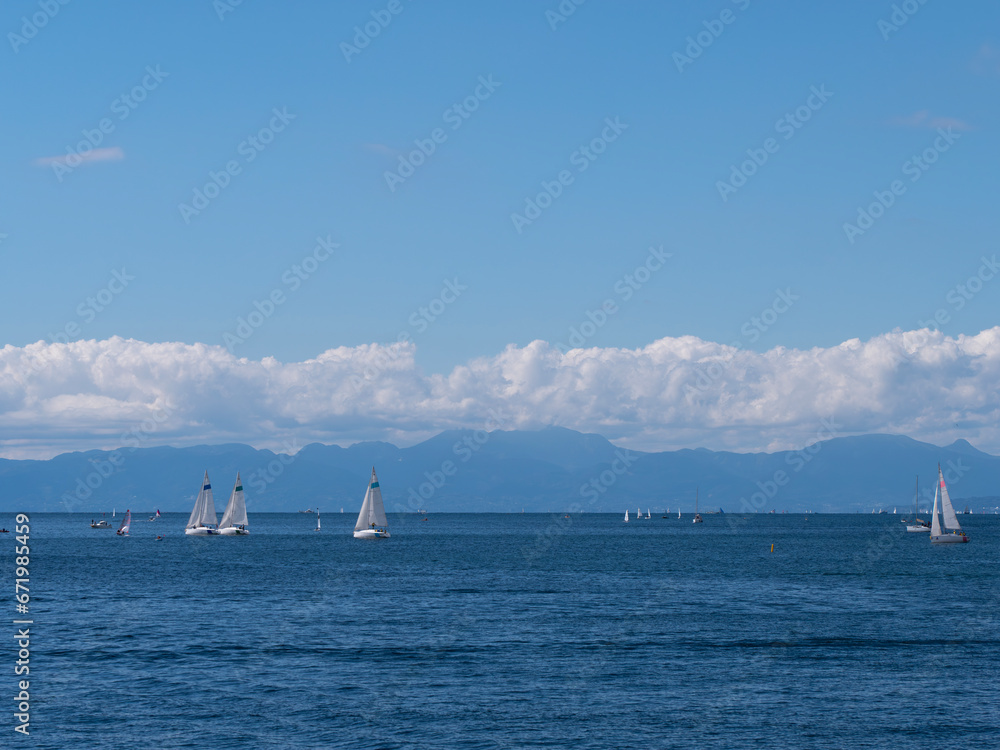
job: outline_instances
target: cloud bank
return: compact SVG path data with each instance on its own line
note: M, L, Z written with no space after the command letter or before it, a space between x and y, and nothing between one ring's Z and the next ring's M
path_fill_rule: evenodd
M498 415L504 429L532 429L553 425L602 434L622 445L645 451L699 446L745 452L800 447L830 433L823 420L833 420L839 435L891 431L942 445L963 437L987 452L1000 452L1000 326L972 336L949 337L929 330L887 333L864 342L854 339L834 347L805 350L778 348L758 353L692 337L664 338L638 349L596 348L562 351L542 340L469 361L446 374L424 374L416 364L413 344L374 345L332 349L304 362L282 363L270 357L257 361L235 357L223 347L203 344L153 343L121 338L0 348L0 455L10 458L45 458L64 451L116 447L240 442L278 450L317 441L343 444L372 439L410 445L448 428L479 428Z

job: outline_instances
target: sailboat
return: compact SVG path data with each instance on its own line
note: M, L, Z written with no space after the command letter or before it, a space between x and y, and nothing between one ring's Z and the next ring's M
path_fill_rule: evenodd
M321 531L321 523L319 509L317 506L316 514L317 520L317 524L314 530L315 531Z
M640 521L643 517L640 508L637 508L636 519Z
M161 517L160 511L158 509L155 511L155 515L150 517L148 521L154 521L160 519Z
M367 539L388 538L390 535L387 529L387 523L379 483L373 466L370 480L354 530L353 537L359 539Z
M629 522L629 514L627 508L625 512L624 522Z
M129 509L124 516L120 527L115 534L125 536L129 535L130 528L131 522L131 514Z
M236 482L219 526L218 534L223 535L249 535L247 513L244 492L239 472L238 471Z
M185 529L186 535L215 535L219 533L216 527L217 519L211 486L206 470L202 486Z
M682 516L681 514L681 510L679 507L678 512L678 517L677 515L678 520L680 520Z
M968 542L968 538L962 530L956 515L939 465L938 466L939 477L938 488L940 493L945 532L943 534L938 514L938 494L936 490L932 517L932 523L930 535L930 543L963 543Z
M903 523L907 523L906 530L908 532L930 532L930 525L918 517L919 509L918 478L915 487L915 512L914 521L911 525L904 519Z
M652 519L649 508L647 508L646 519Z
M703 523L703 520L698 511L698 490L696 487L696 512L692 522L695 523Z

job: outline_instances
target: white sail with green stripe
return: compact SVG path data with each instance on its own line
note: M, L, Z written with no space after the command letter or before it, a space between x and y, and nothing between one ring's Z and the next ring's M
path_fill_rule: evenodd
M379 481L373 466L370 480L354 530L354 538L384 538L389 536Z
M248 534L248 520L244 492L239 472L236 481L219 527L219 533L223 535L243 535Z

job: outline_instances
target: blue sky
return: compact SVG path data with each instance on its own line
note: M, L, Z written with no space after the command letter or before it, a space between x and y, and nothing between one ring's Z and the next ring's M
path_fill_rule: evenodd
M5 120L0 254L5 268L0 343L18 351L35 342L130 340L212 346L252 362L301 363L342 346L348 354L410 336L414 378L453 378L467 365L540 340L565 351L586 320L602 320L582 338L586 349L635 349L686 336L757 352L835 348L843 342L920 329L940 309L942 342L996 325L997 291L987 279L958 306L956 292L996 251L996 124L1000 66L999 9L993 2L901 4L915 11L893 30L893 3L634 2L351 2L185 1L171 4L10 2L0 16L6 42L0 80L12 105ZM184 400L184 393L104 391L60 381L32 397L10 363L7 413L45 415L60 446L107 441L85 426L67 432L54 403L80 393L134 405ZM407 410L346 429L339 411L311 435L332 442L367 436L410 439L481 418L484 405L405 426ZM902 188L870 228L851 237L844 227L896 181ZM530 225L511 219L562 173L572 179ZM243 341L226 338L276 291L281 301ZM182 207L232 163L226 186L195 215ZM434 151L403 180L386 179L422 143L434 142ZM564 413L543 419L606 432L624 417L608 404L601 423L576 424ZM719 189L752 154L768 156L735 191ZM378 16L392 18L363 49L345 49ZM627 278L650 259L650 247L670 255L638 283ZM774 440L714 441L708 432L696 440L750 449L775 445ZM65 157L100 136L87 160L73 167ZM699 36L712 42L686 63L681 56ZM204 435L239 437L239 430L218 424ZM41 434L29 443L43 453L56 444ZM927 152L935 161L921 169L910 160ZM318 237L339 247L315 255ZM580 156L597 138L600 155ZM922 421L928 438L944 434ZM917 424L888 420L885 429Z

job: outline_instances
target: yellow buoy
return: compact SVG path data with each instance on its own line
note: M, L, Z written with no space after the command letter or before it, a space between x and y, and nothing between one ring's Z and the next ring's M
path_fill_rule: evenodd
M772 554L774 550L774 544L772 543L770 551L771 551Z

